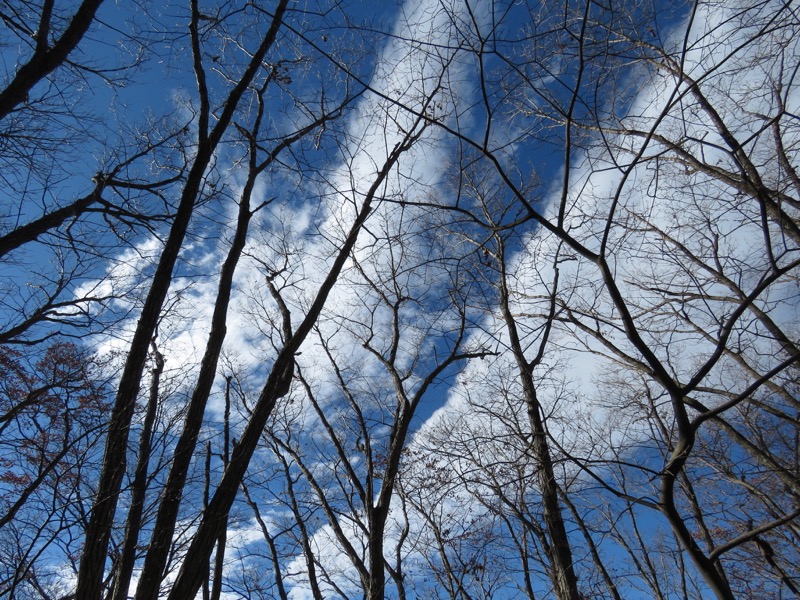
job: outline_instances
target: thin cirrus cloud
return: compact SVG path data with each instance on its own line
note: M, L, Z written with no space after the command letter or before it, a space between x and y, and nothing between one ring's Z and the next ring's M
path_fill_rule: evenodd
M658 289L700 286L709 297L730 298L731 289L678 253L679 246L711 262L710 240L703 238L702 226L715 231L725 269L734 274L744 290L755 286L769 268L760 209L755 201L741 202L737 191L713 176L666 161L654 162L670 148L657 140L650 140L642 158L623 180L623 173L643 144L641 135L620 135L606 146L575 157L571 171L572 186L567 196L566 230L586 247L598 251L612 208L611 200L621 190L608 243L610 260L623 296L635 310L646 341L679 381L686 383L715 350L720 316L726 314L726 303L691 302L687 310L697 330L690 329L677 315L658 310L663 298ZM512 312L519 315L520 327L539 332L535 318L526 324L526 315L547 315L554 260L558 253L560 299L586 329L565 321L555 326L540 375L545 409L552 412L551 433L559 440L580 445L574 417L580 415L615 422L610 432L638 435L634 422L641 416L618 410L598 385L604 373L637 370L597 340L592 331L613 342L619 351L641 360L625 333L595 265L564 249L555 235L540 229L528 237L523 249L511 259L509 280L515 283ZM732 133L741 140L764 128L762 115L776 111L771 97L751 93L763 80L780 80L780 60L766 53L753 69L754 54L777 41L767 36L743 54L727 55L735 41L753 33L736 21L736 10L701 5L688 38L685 71L703 76L704 88L728 122L737 124ZM667 140L702 139L703 149L693 148L706 162L736 173L738 169L706 116L695 114L695 121L686 118L688 86L660 73L640 72L650 80L641 88L624 121L629 130L649 132L658 117L667 114L655 131ZM469 363L446 403L418 433L421 441L436 427L449 427L462 416L474 415L473 398L484 400L502 372L513 371L513 356L506 353L494 359ZM756 305L769 312L783 332L796 332L798 307L793 283L788 279L779 280L757 299ZM738 333L748 361L764 373L780 361L778 342L743 324ZM734 392L743 390L749 383L746 378L731 379L729 373L737 364L724 358L706 375L705 384ZM752 153L760 161L776 160L771 135L757 136ZM499 312L488 316L484 330L496 332L501 347L507 344ZM792 259L791 244L774 236L771 243L784 262ZM554 221L561 187L556 184L546 214ZM796 91L785 98L786 110L797 113L800 97ZM685 26L676 28L671 43L680 45ZM800 141L800 127L784 138L793 144ZM480 392L480 382L489 382L490 388ZM731 87L728 74L739 73ZM597 325L595 314L609 325ZM462 423L477 423L465 418Z
M434 118L451 119L455 109L454 98L463 98L473 93L464 77L465 67L453 56L457 34L454 21L465 18L463 2L452 2L445 11L440 3L416 0L403 4L392 38L383 50L371 83L374 92L362 100L348 128L354 143L348 148L349 159L332 179L327 213L316 223L309 222L321 239L317 245L303 245L303 268L295 282L296 296L291 298L294 318L301 318L303 306L327 272L331 254L352 223L361 198L387 153L411 131L421 111L434 111ZM437 264L434 247L405 249L394 244L391 239L410 239L431 225L428 208L398 205L393 200L434 200L448 160L448 147L437 128L429 128L415 145L403 155L380 195L384 200L377 205L359 239L353 258L330 297L327 311L319 325L321 336L327 340L341 369L355 374L350 385L365 397L380 394L375 387L386 387L385 393L391 398L391 383L379 361L363 347L365 338L391 338L392 316L380 303L365 278L382 285L387 268L398 274L399 284L412 295L426 295L426 290L453 285L445 268ZM412 307L402 312L404 334L397 363L400 368L409 366L427 342L426 335L434 325L445 328L442 319L452 318L446 311ZM318 341L308 340L297 365L312 384L318 400L331 408L342 399L328 357ZM343 553L329 524L317 529L311 540L319 563L343 590L350 590L358 578L355 569ZM309 598L310 591L304 582L305 558L300 554L284 569L292 575L291 598ZM302 429L318 449L326 434L309 407L303 407ZM366 547L359 529L345 520L346 535L357 549ZM304 456L317 476L334 467L325 462L325 457ZM377 427L371 433L377 441L383 432ZM390 529L386 537L395 538L398 532ZM355 453L351 458L355 466L360 461ZM291 207L280 208L291 216ZM426 243L421 235L418 243Z
M671 150L667 140L699 139L694 151L710 164L737 174L738 169L706 114L697 114L686 85L662 73L640 71L639 92L623 123L632 133L605 140L608 144L575 157L570 167L572 185L567 194L566 230L583 245L597 251L610 218L613 222L608 241L610 263L623 296L632 309L645 341L677 380L686 384L714 354L720 324L739 302L712 269L720 268L745 290L753 289L769 270L767 243L781 265L794 259L795 249L770 226L771 237L766 243L759 205L716 177L658 158ZM540 229L529 235L521 250L510 260L509 281L513 282L512 307L522 331L541 332L540 322L547 314L556 261L559 269L559 301L573 315L555 324L542 365L534 374L552 437L581 459L603 461L612 446L617 453L647 442L651 428L619 383L641 378L636 362L644 362L628 339L595 264L563 249L555 235ZM405 477L420 491L428 489L431 468L438 471L447 482L462 481L460 492L425 502L442 507L441 514L463 514L465 501L478 515L494 493L487 469L485 486L476 483L481 463L525 465L527 448L514 429L527 430L524 407L516 403L519 413L513 417L516 366L511 353L468 363L445 403L421 428L411 445L414 461L408 463ZM729 55L737 40L754 33L736 20L736 9L702 5L687 36L686 71L703 77L703 87L739 139L753 139L748 152L761 164L777 161L771 135L763 134L764 115L775 114L774 97L752 93L765 81L788 77L769 49L775 41L797 47L798 42L766 36L743 53ZM735 345L754 370L764 373L782 361L779 343L746 318L734 331ZM784 277L758 296L754 305L768 313L783 332L796 339L798 308L795 283ZM704 377L703 386L740 394L754 378L741 377L741 365L725 356ZM708 298L686 303L685 315L664 307L664 290L699 289ZM481 343L504 348L508 343L499 310L485 319ZM426 524L412 514L409 546L424 547ZM653 130L665 140L651 139L633 169L627 167L642 148L644 132ZM558 184L551 193L546 215L553 220L562 190ZM784 97L786 110L796 114L800 100L797 93ZM697 392L697 396L711 406L728 396ZM800 141L797 128L783 132L789 148ZM681 44L685 25L676 29L671 44ZM711 243L716 242L722 268L714 264ZM537 350L537 333L523 341ZM513 471L507 484L510 490L520 473ZM502 413L509 417L505 424L495 417Z
M597 250L616 194L621 198L609 240L611 262L624 297L635 308L646 340L677 379L685 382L715 350L708 338L726 304L689 303L687 311L695 330L679 315L660 308L660 288L699 285L708 296L723 297L731 291L700 268L674 259L679 244L701 257L707 255L706 239L699 235L701 217L712 222L722 244L720 252L744 289L755 284L766 268L763 230L757 206L718 200L736 197L736 192L716 178L655 159L668 148L656 139L650 140L639 165L622 174L643 143L638 135L611 138L610 145L573 157L566 219L570 233L585 246ZM255 238L248 251L259 261L244 259L236 279L240 292L231 306L227 352L238 357L244 371L258 370L271 351L268 335L253 326L253 317L274 313L274 304L264 292L259 264L290 265L280 281L296 324L327 273L337 246L351 225L365 193L388 153L412 128L423 103L439 86L431 104L446 122L457 108L452 98L473 94L468 65L454 58L457 23L466 17L464 3L454 1L444 10L440 2L414 0L404 4L392 38L383 49L371 88L350 119L344 164L333 169L319 207L277 201L261 223L265 234ZM540 331L536 315L546 315L557 253L560 299L574 316L555 325L542 368L535 372L554 438L587 458L603 459L610 440L616 445L633 444L648 432L640 414L605 394L612 377L637 378L636 370L621 354L639 358L626 336L594 264L564 251L556 237L541 230L529 234L509 263L513 288L512 310L530 332ZM446 138L431 127L416 146L406 153L380 193L382 197L359 240L352 260L333 292L319 330L334 351L336 361L361 377L361 393L375 392L375 381L390 390L381 364L363 347L366 336L390 336L392 315L379 302L364 276L379 283L388 266L404 275L403 284L409 291L452 285L445 267L422 267L431 257L397 248L392 239L411 238L430 224L423 209L390 202L397 199L436 198L450 150ZM495 403L509 403L498 390L515 391L514 365L498 309L485 316L470 345L502 349L499 356L466 364L445 402L408 444L417 462L407 465L406 480L424 482L423 467L433 461L456 480L474 466L474 458L498 456L511 463L526 450L506 442L513 438L512 425L489 418ZM717 7L696 14L684 65L688 73L714 73L703 81L724 116L736 115L738 137L759 131L759 118L742 119L742 115L770 114L770 98L750 93L767 74L774 78L778 65L764 58L755 69L743 70L751 54L720 62L717 41L747 34L724 9ZM665 102L687 92L686 85L642 69L640 91L626 115L626 127L648 132L658 116L665 115L656 131L667 139L689 136L702 141L705 162L735 171L729 154L714 149L721 144L701 115L688 120L680 102L665 113ZM315 337L307 342L297 363L324 404L332 406L342 398L326 350ZM409 329L421 332L404 340L399 364L411 364L441 320L453 315L421 305L402 314ZM342 552L328 524L312 535L319 562L348 591L359 579ZM175 324L168 343L176 345L171 359L187 365L195 364L208 319L193 312L192 319ZM759 299L784 331L797 333L797 306L792 282L774 285ZM744 326L737 333L751 363L763 372L775 364L776 342ZM723 359L706 376L707 385L741 391L747 382L727 378L736 363ZM462 487L451 496L438 499L458 513L471 509L477 519L484 514L470 490ZM212 306L216 286L199 284L186 291L182 301L193 307ZM303 556L289 563L293 599L308 597ZM318 442L326 435L310 405L299 406L306 435ZM426 528L423 518L411 511L409 544L426 549ZM243 552L258 539L254 521L239 529L231 552ZM446 443L455 442L466 446L480 439L480 453L455 461ZM405 524L395 511L385 548L392 548ZM775 153L766 136L758 136L754 153L766 161ZM336 467L320 457L306 456L317 474ZM552 219L561 191L557 183L551 190L546 214ZM346 534L358 548L365 547L360 531L354 526ZM798 94L785 98L787 112L800 113ZM721 88L730 71L747 72L731 87ZM601 343L595 334L615 343L615 350ZM681 27L677 27L673 45L681 42ZM797 130L785 139L800 142ZM424 560L420 549L410 560Z

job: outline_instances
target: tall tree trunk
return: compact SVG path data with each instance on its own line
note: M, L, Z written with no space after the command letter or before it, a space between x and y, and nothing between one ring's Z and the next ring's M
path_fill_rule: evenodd
M509 336L510 346L516 362L531 431L530 449L536 462L545 525L550 543L546 550L551 565L550 576L556 597L560 600L579 600L581 596L578 589L577 577L574 570L570 544L559 502L559 487L556 480L544 420L533 377L533 370L537 361L543 354L550 328L548 324L540 344L539 356L531 363L526 359L513 314L510 307L510 293L507 282L506 261L504 242L500 237L496 236L498 247L498 260L500 267L500 308ZM553 314L548 317L552 322Z
M213 572L213 584L210 596L210 600L220 600L222 591L225 552L227 537L227 527L222 527L217 540L217 547ZM232 376L228 376L226 380L225 405L223 423L223 445L222 454L223 470L226 469L230 459L230 412L231 404L230 397Z
M149 342L153 337L172 278L173 270L199 196L205 173L215 150L228 127L243 95L262 66L263 59L276 38L288 0L281 0L276 8L271 26L241 77L229 94L217 117L216 124L209 135L207 129L211 113L197 34L199 15L196 1L193 2L192 36L196 78L200 92L199 141L196 154L169 235L165 244L132 340L110 419L102 468L79 568L76 596L82 600L100 600L109 539L117 504L120 487L125 472L129 430L139 390ZM162 572L154 576L160 580Z
M353 249L359 234L371 211L373 203L386 178L403 153L413 144L422 132L423 128L409 135L393 148L366 194L364 202L348 234L304 319L279 353L267 381L260 394L241 439L233 450L230 463L185 555L183 564L169 596L169 600L183 600L194 597L202 582L202 577L192 565L207 564L220 530L227 522L227 516L238 492L239 487L277 400L288 393L294 373L294 356L317 322L328 297Z
M247 184L240 202L237 226L232 245L222 267L210 330L196 385L186 411L183 430L175 448L168 478L163 491L149 549L145 561L136 594L136 600L155 599L166 568L189 468L194 455L207 403L216 375L219 357L227 330L227 312L232 290L234 274L246 242L247 232L251 216L249 199L255 182L254 178Z
M147 487L148 466L151 454L152 432L158 405L160 379L164 366L164 357L158 350L154 343L152 344L155 363L152 372L152 377L148 402L139 444L139 454L134 479L131 485L131 505L128 517L122 551L115 576L111 600L127 600L130 583L135 563Z

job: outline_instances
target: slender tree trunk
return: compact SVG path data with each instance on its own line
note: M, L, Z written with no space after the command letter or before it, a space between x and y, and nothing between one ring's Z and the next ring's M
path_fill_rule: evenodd
M279 353L264 387L259 397L240 441L233 450L230 463L188 549L183 565L169 595L169 600L183 600L194 597L202 582L202 577L192 565L207 564L220 528L225 526L228 514L237 494L238 489L277 400L288 393L294 373L294 356L318 320L326 301L342 270L371 211L376 195L390 172L401 156L421 134L421 130L414 134L410 134L393 149L367 193L361 209L304 319Z
M82 600L100 600L109 538L117 503L119 490L125 470L129 430L140 385L149 341L153 336L172 278L173 270L202 186L204 175L215 150L228 126L243 95L262 66L264 56L275 40L288 0L281 0L276 8L271 26L240 79L231 91L210 134L206 132L211 113L199 49L194 43L195 71L201 98L199 141L197 152L185 186L171 230L166 242L133 338L110 419L103 464L79 569L76 596ZM193 5L193 41L196 41L196 26L199 18L196 2ZM149 581L160 580L164 570L155 574L152 566L149 572ZM146 588L153 592L152 584Z
M582 533L591 554L593 561L600 572L605 583L609 593L614 600L623 600L619 592L599 553L597 546L587 525L566 493L562 494L562 500L572 514L578 526Z
M158 404L160 378L164 367L164 358L153 343L155 363L152 373L152 379L147 407L139 444L139 454L134 479L131 486L131 506L127 522L123 548L117 568L111 600L127 600L130 582L134 567L147 487L148 466L151 454L152 431L155 420Z
M203 496L203 512L207 509L210 492L211 478L211 466L212 452L211 443L209 440L206 444L204 477ZM203 571L205 576L202 586L202 600L210 600L210 585L211 571L210 566L206 564Z
M210 598L212 600L220 600L222 591L222 585L224 566L225 551L227 538L227 526L220 530L217 542L217 547L213 572L213 583ZM230 410L231 404L230 400L231 382L232 377L228 376L226 380L225 405L223 423L223 446L222 453L223 471L226 469L230 459Z
M245 484L242 482L242 491L246 501L253 511L255 518L270 549L271 559L276 586L280 600L288 600L288 596L284 585L279 556L277 547L275 543L275 538L270 534L267 526L262 517L257 504L253 501ZM316 581L312 581L312 593L316 588ZM312 572L309 568L309 577L312 578ZM298 518L298 524L302 524L302 519ZM313 596L317 600L317 594Z
M497 237L499 249L500 279L500 306L509 336L511 349L515 359L526 405L531 434L530 448L536 463L545 525L550 543L546 549L551 565L550 576L556 597L560 600L579 600L581 596L578 589L577 577L574 570L570 544L559 502L559 487L556 480L544 421L532 373L534 365L527 361L510 306L510 294L507 284L507 275L505 269L505 254L503 241ZM545 333L539 355L542 355L548 337Z
M302 514L298 500L294 490L294 485L288 462L280 453L280 449L276 449L276 454L282 466L287 485L287 490L293 515L298 526L304 559L305 559L309 582L312 594L313 600L324 600L323 596L319 587L317 580L315 560L310 541L310 535Z

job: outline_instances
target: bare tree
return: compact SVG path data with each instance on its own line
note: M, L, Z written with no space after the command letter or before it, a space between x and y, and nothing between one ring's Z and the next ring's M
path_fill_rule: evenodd
M710 590L726 599L734 594L723 556L763 533L784 527L798 517L791 500L761 519L761 525L722 541L716 520L702 502L694 469L705 443L718 437L711 421L725 421L729 431L738 430L736 412L765 408L790 428L792 417L766 398L786 397L798 355L785 332L788 322L778 325L777 297L785 298L796 267L792 185L795 168L781 149L796 142L779 125L785 121L785 87L797 67L789 56L785 32L796 25L796 15L782 5L719 13L720 27L704 30L701 24L710 13L700 5L691 8L683 37L659 39L655 18L647 31L646 13L610 14L587 3L564 12L564 26L541 34L559 44L561 56L575 59L552 80L554 52L534 35L528 61L509 73L524 89L515 108L500 94L484 93L486 132L482 138L460 139L484 154L520 210L505 221L489 221L496 227L535 221L541 232L538 246L526 241L533 276L517 274L517 315L505 308L505 323L528 328L531 358L522 358L522 367L536 366L545 354L552 362L559 345L569 354L582 347L606 373L625 372L602 390L607 394L637 374L642 384L633 395L646 412L633 415L629 432L641 429L642 439L626 435L631 444L653 445L663 457L660 466L641 459L642 476L657 478L658 490L607 484L609 492L659 511ZM505 115L552 119L558 125L566 164L563 182L552 207L539 210L503 146L494 146L492 124ZM622 56L637 62L647 86L633 97L620 86L627 80L615 76L615 64ZM757 68L770 82L767 95L730 82L731 72ZM771 454L750 432L736 436L742 451L761 463ZM594 468L596 445L582 460L573 448L566 454L595 479L608 482L608 476ZM618 469L627 471L639 461L617 447ZM722 33L740 32L739 43L729 51L719 45ZM519 358L525 350L509 331L509 350ZM718 482L732 506L741 503L720 477ZM607 79L610 90L623 91L611 100L600 92ZM625 411L633 406L604 402L610 410ZM774 459L772 469L779 477L787 468ZM787 579L781 567L770 567L781 582ZM545 12L539 22L560 18ZM483 225L488 220L479 214L473 220ZM555 338L543 355L548 336Z
M11 595L19 595L36 583L43 585L50 580L49 569L39 564L40 557L65 543L70 537L77 536L85 524L86 515L81 509L81 497L88 492L86 483L97 469L97 443L103 428L103 407L108 390L100 367L74 344L63 342L51 344L43 356L31 365L32 354L25 355L8 348L2 348L1 358L5 372L0 399L3 409L0 425L3 452L1 481L4 495L0 520L5 555L1 588Z
M21 449L1 463L0 588L11 596L102 598L219 598L234 588L244 597L332 596L485 598L514 594L526 597L749 597L799 593L797 297L800 194L797 11L791 2L630 4L442 1L398 3L397 22L388 29L345 3L229 2L169 6L162 14L87 1L70 6L7 0L0 7L0 43L11 56L0 89L0 360L0 447ZM170 107L144 111L132 104L160 93ZM156 91L146 73L170 80Z

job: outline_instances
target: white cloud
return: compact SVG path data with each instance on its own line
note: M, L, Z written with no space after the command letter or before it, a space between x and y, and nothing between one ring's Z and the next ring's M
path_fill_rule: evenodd
M286 271L277 279L297 325L327 273L337 246L351 226L365 194L389 152L411 128L424 101L440 83L443 87L427 110L446 121L457 108L452 98L472 94L465 64L453 63L445 80L438 79L443 65L451 61L455 26L463 18L464 4L416 0L405 3L394 37L383 50L371 93L364 98L348 125L348 143L319 201L277 200L257 221L264 234L255 237L236 277L237 294L231 305L226 351L236 356L243 370L265 375L281 319L264 285L263 264ZM759 212L753 204L741 204L734 190L701 173L655 161L664 146L653 140L646 155L654 161L635 167L623 188L609 242L616 279L641 324L654 332L646 341L683 382L713 350L713 344L704 339L726 304L687 302L686 313L704 329L688 331L682 314L663 308L664 289L698 286L708 295L729 296L728 288L675 256L677 241L707 260L714 240L738 284L747 289L757 282L764 257ZM559 252L560 296L588 332L569 322L556 323L543 365L535 373L554 437L586 454L601 459L608 446L592 437L601 431L620 444L641 434L641 414L622 405L630 398L608 398L601 384L619 370L618 359L589 332L600 332L622 351L638 358L604 289L596 265L562 248L557 238L540 229L527 237L509 264L514 293L512 310L533 343L548 307L554 258ZM331 296L320 330L355 389L377 404L393 395L380 362L362 346L366 339L391 339L393 315L365 282L365 276L389 288L399 280L411 297L433 297L428 306L420 302L403 311L399 367L408 369L433 334L455 327L455 314L437 308L451 285L446 268L427 260L438 258L431 247L402 247L432 225L425 210L384 201L377 204L353 254L363 272L351 261ZM525 448L514 445L513 427L524 421L524 407L501 396L502 388L514 395L516 366L507 351L499 357L471 362L461 373L446 402L420 430L410 448L455 480L466 479L477 458L523 463ZM574 158L566 224L572 236L592 250L599 249L612 199L622 183L622 173L603 147ZM445 139L434 127L402 159L380 193L387 199L434 199L450 152ZM191 369L203 348L216 287L210 279L189 286L174 307L182 318L162 333L169 360ZM703 84L723 106L723 119L735 114L738 136L758 131L759 117L744 123L739 117L772 107L770 95L753 96L754 83L778 68L767 56L759 57L759 68L719 97L718 90L732 69L740 71L756 57L749 52L729 61ZM730 153L714 148L722 142L693 107L677 108L657 129L661 135L702 140L686 148L701 153L708 164L732 168ZM718 9L697 15L694 49L687 55L687 70L705 72L719 58L720 40L734 38L740 26ZM334 422L341 392L325 351L316 336L305 344L297 360ZM312 534L319 561L345 590L354 590L358 578L328 524ZM669 78L655 77L641 91L629 112L639 116L628 123L648 130L674 89L687 90ZM796 334L798 318L794 283L785 282L761 297L783 330ZM144 256L155 257L159 244L152 239L118 261L124 267L101 285L134 285ZM505 349L509 343L498 310L486 315L469 345ZM472 492L462 487L436 500L454 523L465 509L483 515ZM753 348L748 358L761 369L771 362L775 343L742 329L742 344ZM304 436L322 445L327 436L308 402L294 406ZM309 597L303 582L304 558L298 555L285 569L292 577L292 598ZM640 138L613 139L615 157L623 166L642 142ZM254 543L260 535L253 523L231 532L231 547ZM727 386L733 363L723 361L706 378L710 384ZM226 242L200 254L207 271L216 273ZM445 444L455 441L465 448L479 438L481 455L453 457ZM323 475L337 469L327 456L307 456L313 473ZM411 514L412 540L430 534L420 516ZM397 516L388 531L386 548L391 550L405 522ZM769 157L773 150L761 135L751 155ZM363 534L354 526L346 534L361 549L364 545ZM404 476L423 480L424 458ZM518 413L504 423L492 417L492 409ZM788 110L797 112L798 94L784 98ZM560 189L555 186L547 213L552 218ZM270 196L267 183L260 181L257 197ZM109 347L124 348L123 341L108 339ZM375 438L385 434L387 428L374 425ZM705 197L690 193L698 189L714 192ZM742 389L742 381L731 381L730 390ZM397 277L391 282L384 274L393 268ZM339 431L346 443L355 433ZM717 240L702 237L713 229ZM630 368L619 377L632 377Z

